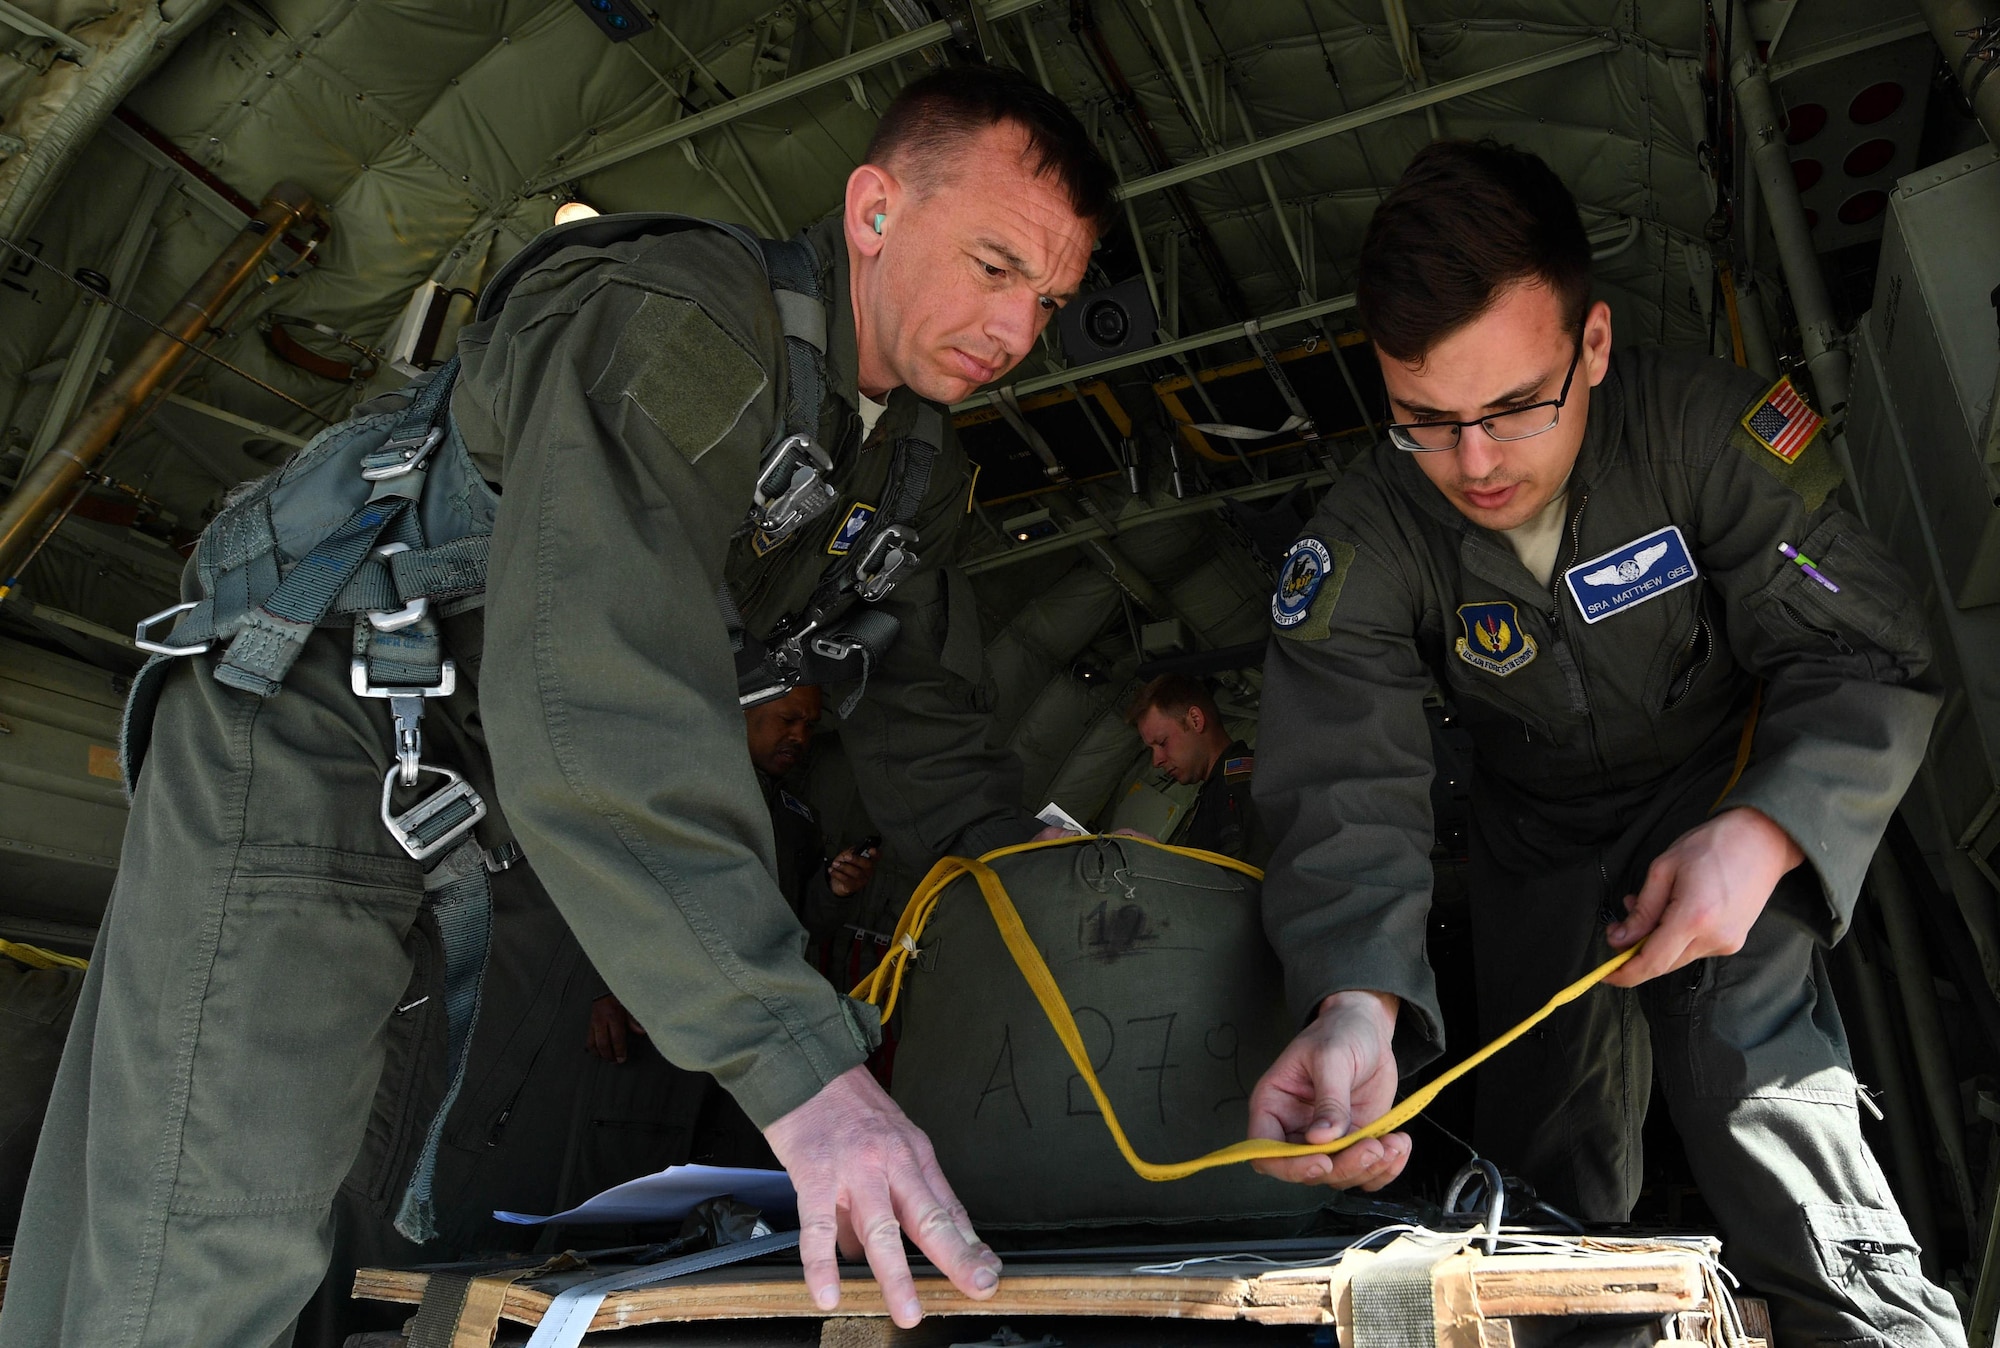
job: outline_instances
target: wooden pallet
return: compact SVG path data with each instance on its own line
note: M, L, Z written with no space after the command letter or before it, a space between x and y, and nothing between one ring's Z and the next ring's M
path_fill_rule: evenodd
M1037 1317L1110 1316L1244 1321L1269 1325L1334 1325L1345 1331L1353 1321L1350 1281L1376 1254L1358 1251L1337 1264L1253 1273L1224 1271L1228 1266L1204 1263L1173 1274L1140 1273L1132 1263L1078 1264L1021 1259L1009 1264L997 1297L983 1302L966 1298L933 1271L919 1274L918 1292L927 1316ZM1441 1348L1506 1348L1514 1341L1505 1323L1519 1317L1611 1315L1675 1316L1694 1342L1725 1342L1710 1330L1710 1294L1700 1255L1683 1246L1610 1239L1578 1242L1579 1255L1467 1253L1444 1260L1435 1271ZM811 1303L797 1269L734 1266L608 1296L589 1328L597 1331L656 1323L778 1317L827 1318ZM516 1282L506 1289L501 1316L535 1325L560 1290L604 1272L591 1269ZM370 1268L357 1273L353 1296L393 1302L420 1303L429 1275L424 1271ZM838 1322L887 1316L877 1287L864 1276L843 1282Z

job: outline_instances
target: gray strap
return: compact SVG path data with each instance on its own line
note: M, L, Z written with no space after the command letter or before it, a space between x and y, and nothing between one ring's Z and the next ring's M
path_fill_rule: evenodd
M402 1348L452 1348L459 1319L463 1311L475 1274L440 1270L428 1274L417 1313L408 1323Z
M387 560L371 557L340 592L328 613L342 615L371 612L392 612L421 597L441 601L481 592L485 587L491 535L473 534L433 547L412 549L394 554Z
M421 1244L437 1236L432 1192L438 1152L446 1121L464 1083L473 1028L477 1019L490 942L492 905L484 852L470 837L447 854L425 877L426 902L438 927L444 955L444 1003L446 1008L450 1083L425 1136L414 1171L394 1220L395 1229L408 1239Z
M1436 1264L1463 1251L1465 1239L1455 1236L1434 1244L1406 1237L1356 1271L1351 1283L1355 1343L1373 1348L1438 1348L1436 1333L1436 1302L1433 1273Z
M804 434L818 440L820 415L825 400L826 380L824 360L825 324L817 255L802 239L782 241L758 240L785 337L787 355L786 434ZM817 313L817 320L806 317L807 306Z
M725 1266L765 1254L795 1248L799 1242L798 1231L787 1231L750 1239L581 1283L558 1294L542 1317L525 1348L578 1348L607 1294L656 1284L673 1278Z
M790 290L775 290L773 294L784 335L805 342L823 354L827 345L827 326L824 306L818 298Z
M320 542L286 577L262 605L247 613L223 660L216 666L215 677L224 684L267 697L275 694L314 628L328 613L334 600L395 522L410 510L411 502L403 497L369 502Z

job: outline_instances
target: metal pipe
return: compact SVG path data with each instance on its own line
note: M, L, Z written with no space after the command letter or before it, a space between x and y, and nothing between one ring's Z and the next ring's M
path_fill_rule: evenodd
M1969 1169L1957 1080L1947 1056L1945 1033L1936 998L1932 972L1912 897L1899 867L1885 845L1876 850L1867 868L1867 885L1883 921L1923 1095L1950 1172L1952 1187L1968 1234L1979 1229Z
M187 360L192 345L245 282L252 278L274 245L293 224L316 213L311 195L294 183L281 183L267 196L254 217L186 293L160 325L165 331L151 334L124 367L102 389L31 472L26 473L0 507L0 578L11 578L40 527L77 486L140 405Z
M1617 37L1608 35L1587 39L1486 71L1394 97L1374 105L1171 168L1123 185L1117 190L1120 197L1146 194L1363 127L1469 93L1477 92L1615 50L1619 44Z
M1389 34L1399 62L1405 70L1407 87L1412 90L1427 88L1429 81L1421 63L1421 58L1403 0L1383 0L1383 10ZM1434 105L1425 105L1426 127L1432 140L1441 139L1442 133Z
M1851 932L1835 949L1859 998L1859 1024L1886 1106L1881 1114L1888 1133L1898 1201L1921 1249L1921 1260L1926 1273L1934 1278L1939 1272L1936 1223L1923 1147L1915 1121L1916 1115L1900 1052L1895 1042L1891 1009L1877 969L1861 946L1858 932Z
M629 142L569 161L522 189L522 196L533 195L631 159L638 155L732 121L952 38L953 31L949 22L937 21L767 86L639 136ZM1029 10L1043 0L988 0L982 11L990 22Z
M1730 69L1738 114L1799 326L1804 353L1821 409L1839 443L1844 460L1844 423L1849 394L1850 365L1825 280L1817 258L1771 89L1741 0L1733 0L1733 29L1739 40Z
M1244 336L1243 324L1232 323L1196 334L1020 382L1014 389L1022 397L1075 380L1086 381L1107 373L1225 341L1242 340ZM1256 320L1261 328L1267 330L1354 308L1355 300L1351 293L1278 312ZM953 411L976 410L986 405L982 394L953 405Z
M1228 500L1247 501L1282 495L1298 486L1319 486L1332 482L1334 473L1321 469L1203 495L1182 498L1166 504L1125 511L1117 523L1122 533L1177 518L1204 513L1224 505ZM1072 548L1106 536L1100 525L1078 525L1059 534L1012 546L1006 552L971 558L959 563L960 569L970 575L1001 569L1029 559Z
M2000 64L2000 8L1991 0L1916 0L1915 8L1921 12L1979 122L1991 141L2000 146L2000 72L1993 67Z

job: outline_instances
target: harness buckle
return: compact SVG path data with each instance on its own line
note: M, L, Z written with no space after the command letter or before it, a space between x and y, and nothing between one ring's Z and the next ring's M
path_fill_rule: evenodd
M814 653L829 660L842 661L856 653L866 649L861 642L839 634L814 635L811 642L811 647Z
M767 455L753 487L753 506L749 514L750 523L772 542L779 541L828 509L839 495L826 479L834 466L828 453L808 434L792 434L781 439Z
M396 631L422 620L427 615L428 597L420 596L408 602L401 610L387 611L372 611L367 614L368 621L375 630L385 632ZM385 562L395 554L411 551L410 544L393 542L376 548L371 555L377 560Z
M417 771L444 777L446 783L405 811L394 812L393 795L401 775L400 766L392 766L385 775L381 800L381 819L388 831L413 859L422 862L458 842L488 813L485 802L457 771L442 766L420 763Z
M364 480L379 481L397 478L419 469L444 438L445 428L439 425L431 427L420 441L392 438L364 457L361 475Z
M421 763L422 744L421 727L425 698L450 696L455 690L456 672L454 661L446 658L442 663L439 683L433 686L377 687L370 683L366 658L357 656L351 663L351 689L358 697L387 699L390 703L394 724L397 766L390 771L406 787L415 785L420 771L445 771Z
M916 531L900 524L889 524L870 540L854 571L856 593L863 601L874 602L887 595L897 582L898 575L918 560L912 546L919 539Z
M190 601L177 604L140 620L135 626L134 644L138 649L154 654L174 657L201 654L209 651L214 643L208 642L197 645L175 646L148 639L147 634L151 627L199 607L200 601Z

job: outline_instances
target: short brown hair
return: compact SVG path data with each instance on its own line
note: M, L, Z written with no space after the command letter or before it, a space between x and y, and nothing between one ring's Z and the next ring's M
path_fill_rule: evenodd
M1076 214L1100 236L1111 226L1116 210L1115 177L1083 126L1068 106L1020 71L1004 66L975 64L940 67L910 82L884 112L867 147L865 162L883 165L898 157L910 166L917 183L934 182L946 174L954 150L961 139L1002 122L1011 122L1025 131L1035 175L1053 177L1067 195Z
M1190 708L1199 708L1212 720L1220 722L1220 713L1208 688L1200 681L1184 674L1165 674L1152 679L1139 690L1126 712L1125 722L1134 727L1148 711L1156 709L1176 720L1183 719Z
M1363 326L1380 351L1394 360L1417 363L1441 339L1482 314L1500 291L1521 281L1547 285L1562 303L1567 330L1579 334L1589 306L1591 251L1573 196L1542 160L1532 153L1488 139L1433 142L1418 153L1370 220L1359 255L1356 303Z

